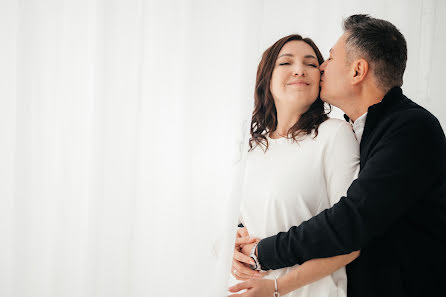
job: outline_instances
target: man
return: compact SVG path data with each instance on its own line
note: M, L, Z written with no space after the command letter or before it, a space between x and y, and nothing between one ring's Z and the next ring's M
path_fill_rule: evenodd
M344 21L344 33L330 51L330 58L321 65L321 98L327 102L342 109L352 122L354 131L360 144L360 174L349 188L347 194L337 204L298 226L293 227L288 231L261 240L253 250L256 243L247 244L242 250L245 255L249 255L251 250L255 251L255 259L263 270L277 269L296 265L312 259L331 257L361 250L360 256L347 266L348 286L347 291L348 297L387 296L446 296L446 288L443 284L446 272L446 142L444 133L437 119L430 113L410 100L402 94L401 88L407 57L406 41L396 27L389 22L364 15L352 15ZM248 263L247 258L235 255L234 260ZM249 275L241 270L239 277L245 278Z

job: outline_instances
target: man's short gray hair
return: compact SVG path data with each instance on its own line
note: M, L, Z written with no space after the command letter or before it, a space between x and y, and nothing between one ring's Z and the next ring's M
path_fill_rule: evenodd
M353 15L344 20L343 25L344 32L347 33L346 45L348 62L351 63L353 59L360 58L366 59L376 79L378 87L386 91L396 86L402 86L403 82L403 75L406 67L407 55L407 47L405 38L401 33L394 25L387 21L373 18L368 15Z

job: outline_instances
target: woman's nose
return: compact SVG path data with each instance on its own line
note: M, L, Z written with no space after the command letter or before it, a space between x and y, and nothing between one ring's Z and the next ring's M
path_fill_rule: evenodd
M296 67L293 71L293 76L304 76L306 75L305 70L303 67Z
M293 74L293 76L305 76L305 71L302 69L294 69Z

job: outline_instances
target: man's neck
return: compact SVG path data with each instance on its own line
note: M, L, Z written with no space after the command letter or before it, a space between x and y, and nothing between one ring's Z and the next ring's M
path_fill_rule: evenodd
M368 88L370 89L365 89L356 96L349 102L353 102L357 104L350 104L344 108L341 108L346 114L354 123L357 119L361 116L367 112L369 107L378 103L381 101L386 93L376 88Z

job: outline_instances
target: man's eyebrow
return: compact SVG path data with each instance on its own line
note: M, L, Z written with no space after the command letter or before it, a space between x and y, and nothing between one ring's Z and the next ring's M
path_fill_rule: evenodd
M331 48L330 47L329 53L333 53L335 51Z

